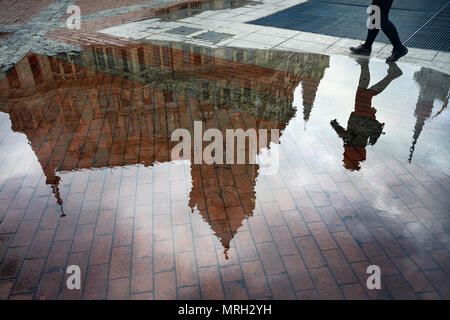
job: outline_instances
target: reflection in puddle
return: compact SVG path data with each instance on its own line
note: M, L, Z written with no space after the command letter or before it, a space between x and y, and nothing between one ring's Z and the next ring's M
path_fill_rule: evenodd
M309 231L299 232L301 225L320 220L319 211L331 232L343 231L345 221L349 229L359 224L370 227L383 225L377 212L403 223L417 221L409 211L419 207L433 214L419 218L426 225L440 225L439 219L448 215L448 163L449 141L447 105L448 101L449 76L430 69L380 63L356 62L346 57L332 57L314 54L227 48L213 49L178 43L165 43L160 45L148 44L126 47L91 47L77 55L44 56L29 54L0 82L0 162L0 206L4 220L16 231L9 211L16 209L28 210L28 203L47 194L50 185L54 199L43 207L64 207L62 224L93 224L106 229L109 214L119 220L134 218L134 229L147 234L143 238L150 247L153 241L174 241L175 252L196 250L198 268L220 249L228 260L230 248L235 248L243 261L254 261L255 244L272 241L264 226L281 227L287 220L286 236L295 237L308 235ZM257 164L194 165L190 160L172 161L170 154L175 143L170 138L174 129L183 128L193 133L193 121L202 121L204 128L231 129L280 129L280 169L274 176L260 175ZM206 239L211 231L216 237L212 248ZM172 252L172 246L159 252ZM344 147L342 166L342 140Z
M343 162L346 169L353 170L360 170L360 163L366 159L366 146L375 144L382 133L385 124L376 120L376 109L372 107L372 99L386 89L391 82L403 74L396 64L390 64L387 76L382 80L376 84L368 88L370 81L369 60L362 60L357 62L361 64L361 73L358 88L356 94L355 109L351 114L347 126L347 130L340 126L336 120L331 120L331 125L344 142L344 158Z
M215 52L223 57L213 57L214 52L206 50L208 55L189 52L199 49L187 47L188 51L154 45L145 45L139 47L123 48L95 47L74 56L62 56L58 58L31 55L18 64L3 83L10 88L1 110L10 113L13 130L26 135L45 174L46 184L51 186L58 205L63 209L63 200L59 186L62 174L76 170L134 165L138 164L150 167L170 161L171 150L176 143L170 140L172 132L181 127L193 132L193 121L202 121L207 128L217 128L223 132L227 129L269 129L267 147L270 143L270 129L283 129L295 113L292 104L293 91L303 79L304 89L314 96L319 81L328 65L329 57L316 55L297 55L289 61L300 73L291 74L258 66L249 66L238 60L259 59L260 52L227 49ZM255 208L255 187L258 175L258 164L228 164L224 165L190 164L192 187L189 191L189 207L201 215L221 241L226 253L231 240L245 217L251 216ZM152 183L158 185L157 192L161 192L169 177L175 181L179 178L170 169L166 174L154 177ZM166 205L171 202L169 188L153 206L153 212L160 212L159 205ZM243 207L230 215L228 208ZM277 52L266 60L277 59Z

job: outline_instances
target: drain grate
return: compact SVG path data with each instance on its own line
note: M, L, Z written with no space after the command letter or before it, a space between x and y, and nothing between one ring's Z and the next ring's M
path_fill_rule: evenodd
M233 36L234 35L223 33L221 33L210 31L194 36L193 38L208 41L213 43L217 43L223 40Z
M165 31L168 33L179 35L189 35L202 30L202 29L195 28L183 26L179 27Z
M365 0L311 0L263 18L255 20L249 23L260 25L276 27L315 33L364 40L367 33L365 17L369 1ZM411 47L446 51L450 51L449 45L450 23L449 19L450 1L446 0L404 0L395 1L389 17L394 21L402 41L408 40L406 44ZM381 31L376 41L387 43L390 42Z
M424 48L434 50L450 52L450 5L447 5L447 7L439 13L430 21L413 35L406 43L407 46L419 48Z

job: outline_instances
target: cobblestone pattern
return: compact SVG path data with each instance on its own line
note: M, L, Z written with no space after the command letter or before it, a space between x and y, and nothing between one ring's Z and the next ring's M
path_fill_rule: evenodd
M0 0L0 25L12 25L19 24L19 25L27 23L30 19L36 15L42 10L52 3L55 0L22 0L18 1L4 0Z
M82 47L90 45L107 44L117 45L118 44L126 44L137 43L132 40L98 32L104 29L122 25L133 22L147 19L166 14L172 11L176 11L191 6L196 6L203 2L209 2L210 0L185 0L174 2L158 2L149 6L145 5L141 5L139 10L122 12L122 9L113 15L107 12L91 16L89 20L84 22L80 30L70 30L66 28L60 28L47 33L46 38L65 42L74 45ZM158 4L157 7L153 5Z
M97 1L98 5L93 7L91 1L78 1L76 5L80 6L82 18L83 22L116 15L119 14L135 11L142 9L154 7L175 2L172 0L155 0L151 1L145 0L130 0L125 2L123 1ZM69 15L65 15L63 18L67 17Z
M276 176L256 177L242 172L209 166L194 167L188 168L161 163L150 167L127 165L138 163L141 157L167 157L170 149L166 141L168 128L191 125L191 120L200 117L208 124L216 125L224 117L237 127L251 125L255 118L243 112L214 110L202 90L193 90L203 95L190 96L189 90L171 91L158 79L150 86L112 75L100 73L55 59L30 55L2 83L2 97L11 99L11 105L3 104L4 111L11 113L3 118L1 141L26 145L29 141L9 130L9 115L13 121L13 129L27 134L35 152L0 153L2 162L1 175L13 175L0 190L0 299L249 299L268 298L285 299L450 299L449 283L450 265L448 228L449 182L431 168L404 162L372 150L376 156L365 162L368 176L377 178L375 190L365 179L358 179L339 166L316 163L316 156L322 149L340 158L343 146L336 140L313 140L298 146L297 136L283 135L281 171ZM293 91L280 89L295 87L303 77L197 54L185 54L176 50L148 45L143 50L123 53L117 47L112 55L122 57L168 70L177 70L222 83L227 79L243 90L274 92L289 100ZM66 217L61 220L59 209L42 173L43 168L34 160L53 153L53 160L60 163L69 151L76 151L92 165L106 157L101 148L111 148L122 166L109 170L85 170L59 173ZM233 230L239 230L231 242L225 259L223 244L211 228L214 224L213 214L224 214ZM64 269L71 264L79 265L83 271L82 290L66 290ZM371 264L379 265L383 273L382 290L374 291L366 289L366 267ZM188 193L201 195L194 205L199 210L191 213L185 203ZM387 205L384 211L370 205L376 194L383 194ZM79 141L72 139L73 129L79 137L92 137L81 149ZM108 48L98 47L96 60L99 65L106 62L97 57ZM197 213L209 208L208 220ZM111 141L110 132L126 140ZM144 125L136 125L138 120L151 119ZM256 200L252 183L257 177ZM155 134L154 139L146 139L145 132ZM312 87L317 88L318 77L313 77ZM139 68L139 64L128 64L128 68Z
M52 48L42 37L49 31L59 23L59 20L65 12L68 6L72 5L76 1L72 0L59 0L61 1L52 2L49 6L42 10L26 23L8 39L2 43L0 48L1 52L0 59L0 70L8 70L16 63L22 59L27 53L35 49L41 48L42 43L46 50L50 52L54 49L53 53L56 54L58 48L67 51L78 50L75 47L64 44L58 44L58 47Z
M29 52L41 53L54 55L60 52L80 51L80 46L86 46L92 44L104 44L108 43L113 45L128 44L134 42L113 36L98 33L97 31L106 27L110 27L143 19L166 13L173 9L177 10L189 3L196 3L200 1L176 1L172 0L142 1L130 1L120 6L122 2L98 1L98 5L87 11L87 15L82 16L81 30L71 30L66 28L66 22L60 20L66 16L66 11L69 6L77 3L77 0L61 0L50 4L49 6L42 10L26 23L22 25L13 24L13 20L10 25L0 26L0 32L16 32L0 45L0 71L8 70ZM88 7L87 2L81 2L81 10ZM99 12L96 10L104 10Z

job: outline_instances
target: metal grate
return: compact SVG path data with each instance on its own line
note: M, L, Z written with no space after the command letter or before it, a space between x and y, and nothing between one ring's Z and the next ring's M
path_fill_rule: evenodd
M165 32L178 35L189 35L202 30L203 29L193 28L184 26L180 26L182 27L178 27L167 31Z
M223 40L233 36L234 35L224 33L220 33L210 31L194 36L193 38L199 39L207 41L214 43L217 43Z
M310 1L297 5L263 18L255 20L249 23L255 24L335 36L364 40L367 34L366 21L366 9L370 1L366 0L310 0ZM405 43L410 47L449 51L450 18L450 0L404 0L395 1L389 17L395 23L402 41L409 40ZM381 31L376 41L387 43L390 42Z
M411 47L434 50L450 52L450 5L446 5L448 6L429 21L429 22L416 32L411 38L406 41L406 45Z

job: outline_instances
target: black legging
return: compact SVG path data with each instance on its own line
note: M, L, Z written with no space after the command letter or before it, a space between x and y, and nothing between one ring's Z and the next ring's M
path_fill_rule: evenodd
M394 49L398 49L402 47L402 44L396 28L394 24L389 20L389 12L393 4L393 0L373 0L371 5L375 5L379 7L381 12L381 28L388 38L393 45ZM379 32L379 29L375 28L373 29L369 29L365 44L365 46L370 48L373 44Z

